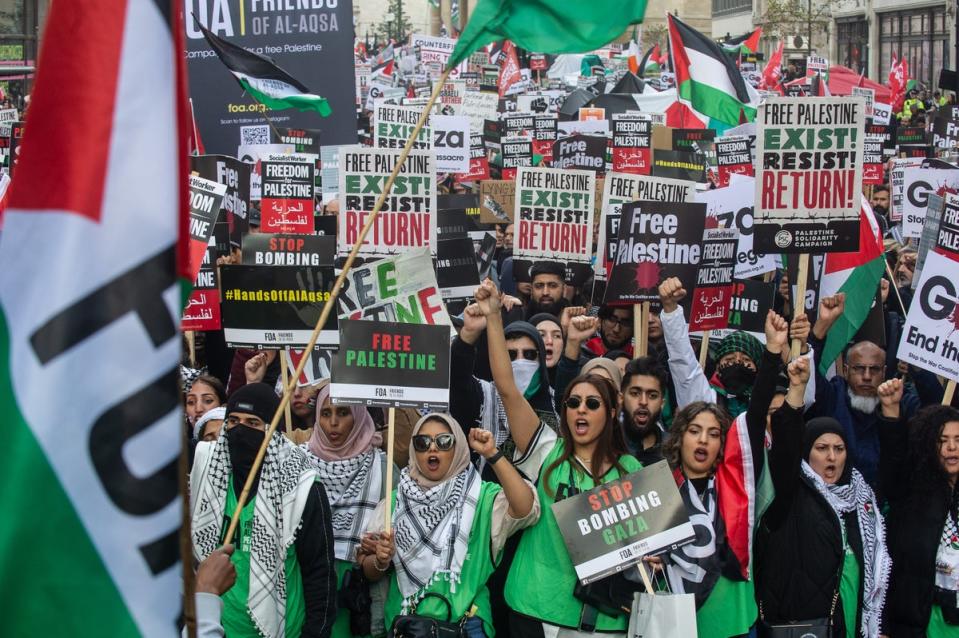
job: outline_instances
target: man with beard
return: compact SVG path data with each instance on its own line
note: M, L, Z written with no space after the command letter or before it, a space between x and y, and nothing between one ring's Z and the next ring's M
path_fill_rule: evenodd
M630 453L645 466L663 460L662 447L664 428L661 422L661 416L669 376L654 357L644 356L629 362L626 366L621 389L623 397L621 419L627 445Z
M237 583L222 595L223 605L222 624L228 636L246 636L328 638L335 618L336 574L333 563L333 542L330 508L321 483L305 454L278 431L274 433L241 514L233 541L235 548L231 558L237 573ZM203 560L216 550L224 535L279 401L270 385L252 382L235 391L227 400L225 425L217 441L198 443L191 477L191 529L195 559Z
M531 293L525 316L529 318L540 313L547 313L558 317L562 311L570 303L563 297L564 289L565 266L556 262L540 261L534 263L530 269Z
M828 332L845 310L845 295L841 293L820 300L817 318L809 341L816 352L816 400L806 417L825 416L834 417L843 425L853 465L875 490L879 492L879 436L880 420L877 411L879 404L878 387L886 378L886 357L884 349L869 341L859 341L848 348L844 356L845 378L838 374L827 381L820 372L820 354ZM911 386L907 386L899 406L904 420L909 420L919 408L919 399Z
M633 310L631 306L616 306L602 305L598 311L599 325L596 335L585 343L585 347L594 354L598 356L603 356L608 352L614 350L623 350L632 356L633 318Z
M912 284L917 263L917 250L909 246L903 246L898 252L897 260L893 271L895 278L895 285L899 288L910 288Z
M888 215L890 199L889 187L884 184L875 186L870 200L870 204L876 216L881 217L886 221L886 226L888 226Z

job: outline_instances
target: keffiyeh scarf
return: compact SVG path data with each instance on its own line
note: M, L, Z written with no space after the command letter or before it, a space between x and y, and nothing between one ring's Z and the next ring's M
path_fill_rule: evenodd
M308 496L317 475L305 454L277 432L270 441L261 469L251 528L249 589L247 604L248 611L259 632L267 638L279 638L285 634L286 594L285 560L289 547L294 543ZM234 512L226 512L226 501L232 470L225 428L216 442L198 444L191 480L192 536L195 558L201 561L217 548L224 532L223 521Z
M724 525L718 510L718 499L715 478L710 478L706 489L701 498L690 480L685 480L679 489L695 533L695 538L690 544L684 545L670 552L666 562L668 579L673 593L694 594L697 609L701 608L721 575L722 567L720 551L725 541Z
M396 553L393 561L397 567L397 579L405 608L416 600L411 600L440 575L446 575L450 579L451 590L455 591L467 552L469 539L477 507L481 483L478 473L472 465L468 465L459 474L429 489L422 488L410 474L409 467L402 470L397 491L396 508L393 518Z
M801 465L804 478L824 499L830 506L842 525L843 514L855 512L862 541L863 559L863 599L861 603L861 634L866 638L876 638L881 634L879 625L884 605L891 565L891 560L887 551L883 521L879 513L874 493L857 469L853 469L848 484L827 484L804 459Z
M318 472L318 478L324 487L331 507L335 557L340 560L353 561L363 533L372 515L383 495L383 486L385 462L385 454L378 450L370 450L362 454L345 459L326 461L310 453L307 444L300 447L306 451Z

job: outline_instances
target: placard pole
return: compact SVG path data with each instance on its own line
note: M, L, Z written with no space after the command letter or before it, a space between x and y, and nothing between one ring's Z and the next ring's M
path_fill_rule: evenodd
M955 391L956 387L956 380L949 380L945 386L944 393L942 401L942 405L951 405Z
M265 433L264 440L255 458L230 520L223 544L231 544L243 508L247 501L252 484L257 477L269 443L278 426L282 414L291 397L298 379L310 358L310 354L314 349L320 333L334 307L338 295L364 241L386 200L396 179L429 115L432 108L453 68L447 68L442 74L409 137L366 222L362 228L335 282L307 344L304 348L304 354L297 365L290 382L284 384L284 391L277 409Z
M805 309L805 298L808 275L809 253L804 253L799 256L795 298L793 301L793 315L795 316L797 312L803 312ZM797 338L792 340L790 355L790 360L797 358L800 354L802 345L801 340Z
M387 444L387 458L385 484L385 531L390 534L392 527L392 502L393 478L395 438L395 408L391 407L388 411Z
M712 330L704 330L699 355L699 366L705 370L705 368L711 334Z

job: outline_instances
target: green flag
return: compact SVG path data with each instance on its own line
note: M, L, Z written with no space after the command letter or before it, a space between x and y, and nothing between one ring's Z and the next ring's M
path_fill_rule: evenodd
M580 53L595 50L609 43L622 34L630 25L642 23L648 0L593 0L589 2L574 0L480 0L476 7L449 60L450 67L458 65L473 52L490 43L506 39L527 50L539 53Z

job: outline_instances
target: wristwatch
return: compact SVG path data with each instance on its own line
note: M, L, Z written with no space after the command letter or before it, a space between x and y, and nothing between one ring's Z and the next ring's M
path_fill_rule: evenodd
M504 457L502 451L498 450L493 455L486 460L487 464L493 465L502 458Z

